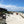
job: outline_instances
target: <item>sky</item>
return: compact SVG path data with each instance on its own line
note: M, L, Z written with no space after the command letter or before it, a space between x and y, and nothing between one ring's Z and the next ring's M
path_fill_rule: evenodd
M9 11L24 11L24 0L0 0L0 7L5 8Z

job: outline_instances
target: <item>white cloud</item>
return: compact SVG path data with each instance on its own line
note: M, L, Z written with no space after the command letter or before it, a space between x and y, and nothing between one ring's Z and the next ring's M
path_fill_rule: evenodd
M17 7L13 5L6 5L0 4L0 7Z
M6 9L11 8L12 8L12 9L17 7L14 5L6 5L0 4L0 7L4 8L8 8Z
M5 8L8 10L13 11L11 10L15 11L19 10L18 11L23 9L24 10L23 8L24 8L24 7L16 7L15 5L6 5L0 4L0 7Z

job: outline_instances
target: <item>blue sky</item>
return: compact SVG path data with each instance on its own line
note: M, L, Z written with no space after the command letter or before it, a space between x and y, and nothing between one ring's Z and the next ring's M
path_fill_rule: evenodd
M0 5L3 5L3 6L6 5L6 6L9 6L7 7L8 10L10 9L10 11L13 11L13 9L12 8L14 8L14 11L18 10L18 9L22 11L22 10L24 10L24 0L0 0ZM18 8L15 8L15 7L18 7ZM23 8L22 8L23 7ZM22 9L22 10L21 9Z
M24 7L24 0L0 0L0 3L7 5L18 5L16 6Z

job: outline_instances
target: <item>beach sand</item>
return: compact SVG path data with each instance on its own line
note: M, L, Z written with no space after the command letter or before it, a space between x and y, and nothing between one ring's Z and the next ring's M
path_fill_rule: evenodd
M11 15L11 13L9 17L7 14L6 19L6 23L9 24L24 24L24 18L23 18L19 15Z

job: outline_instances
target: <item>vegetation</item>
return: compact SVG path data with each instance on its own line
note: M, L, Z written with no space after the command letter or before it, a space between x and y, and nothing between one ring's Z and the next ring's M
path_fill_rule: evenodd
M3 13L7 13L7 10L3 8L0 8L0 12Z

